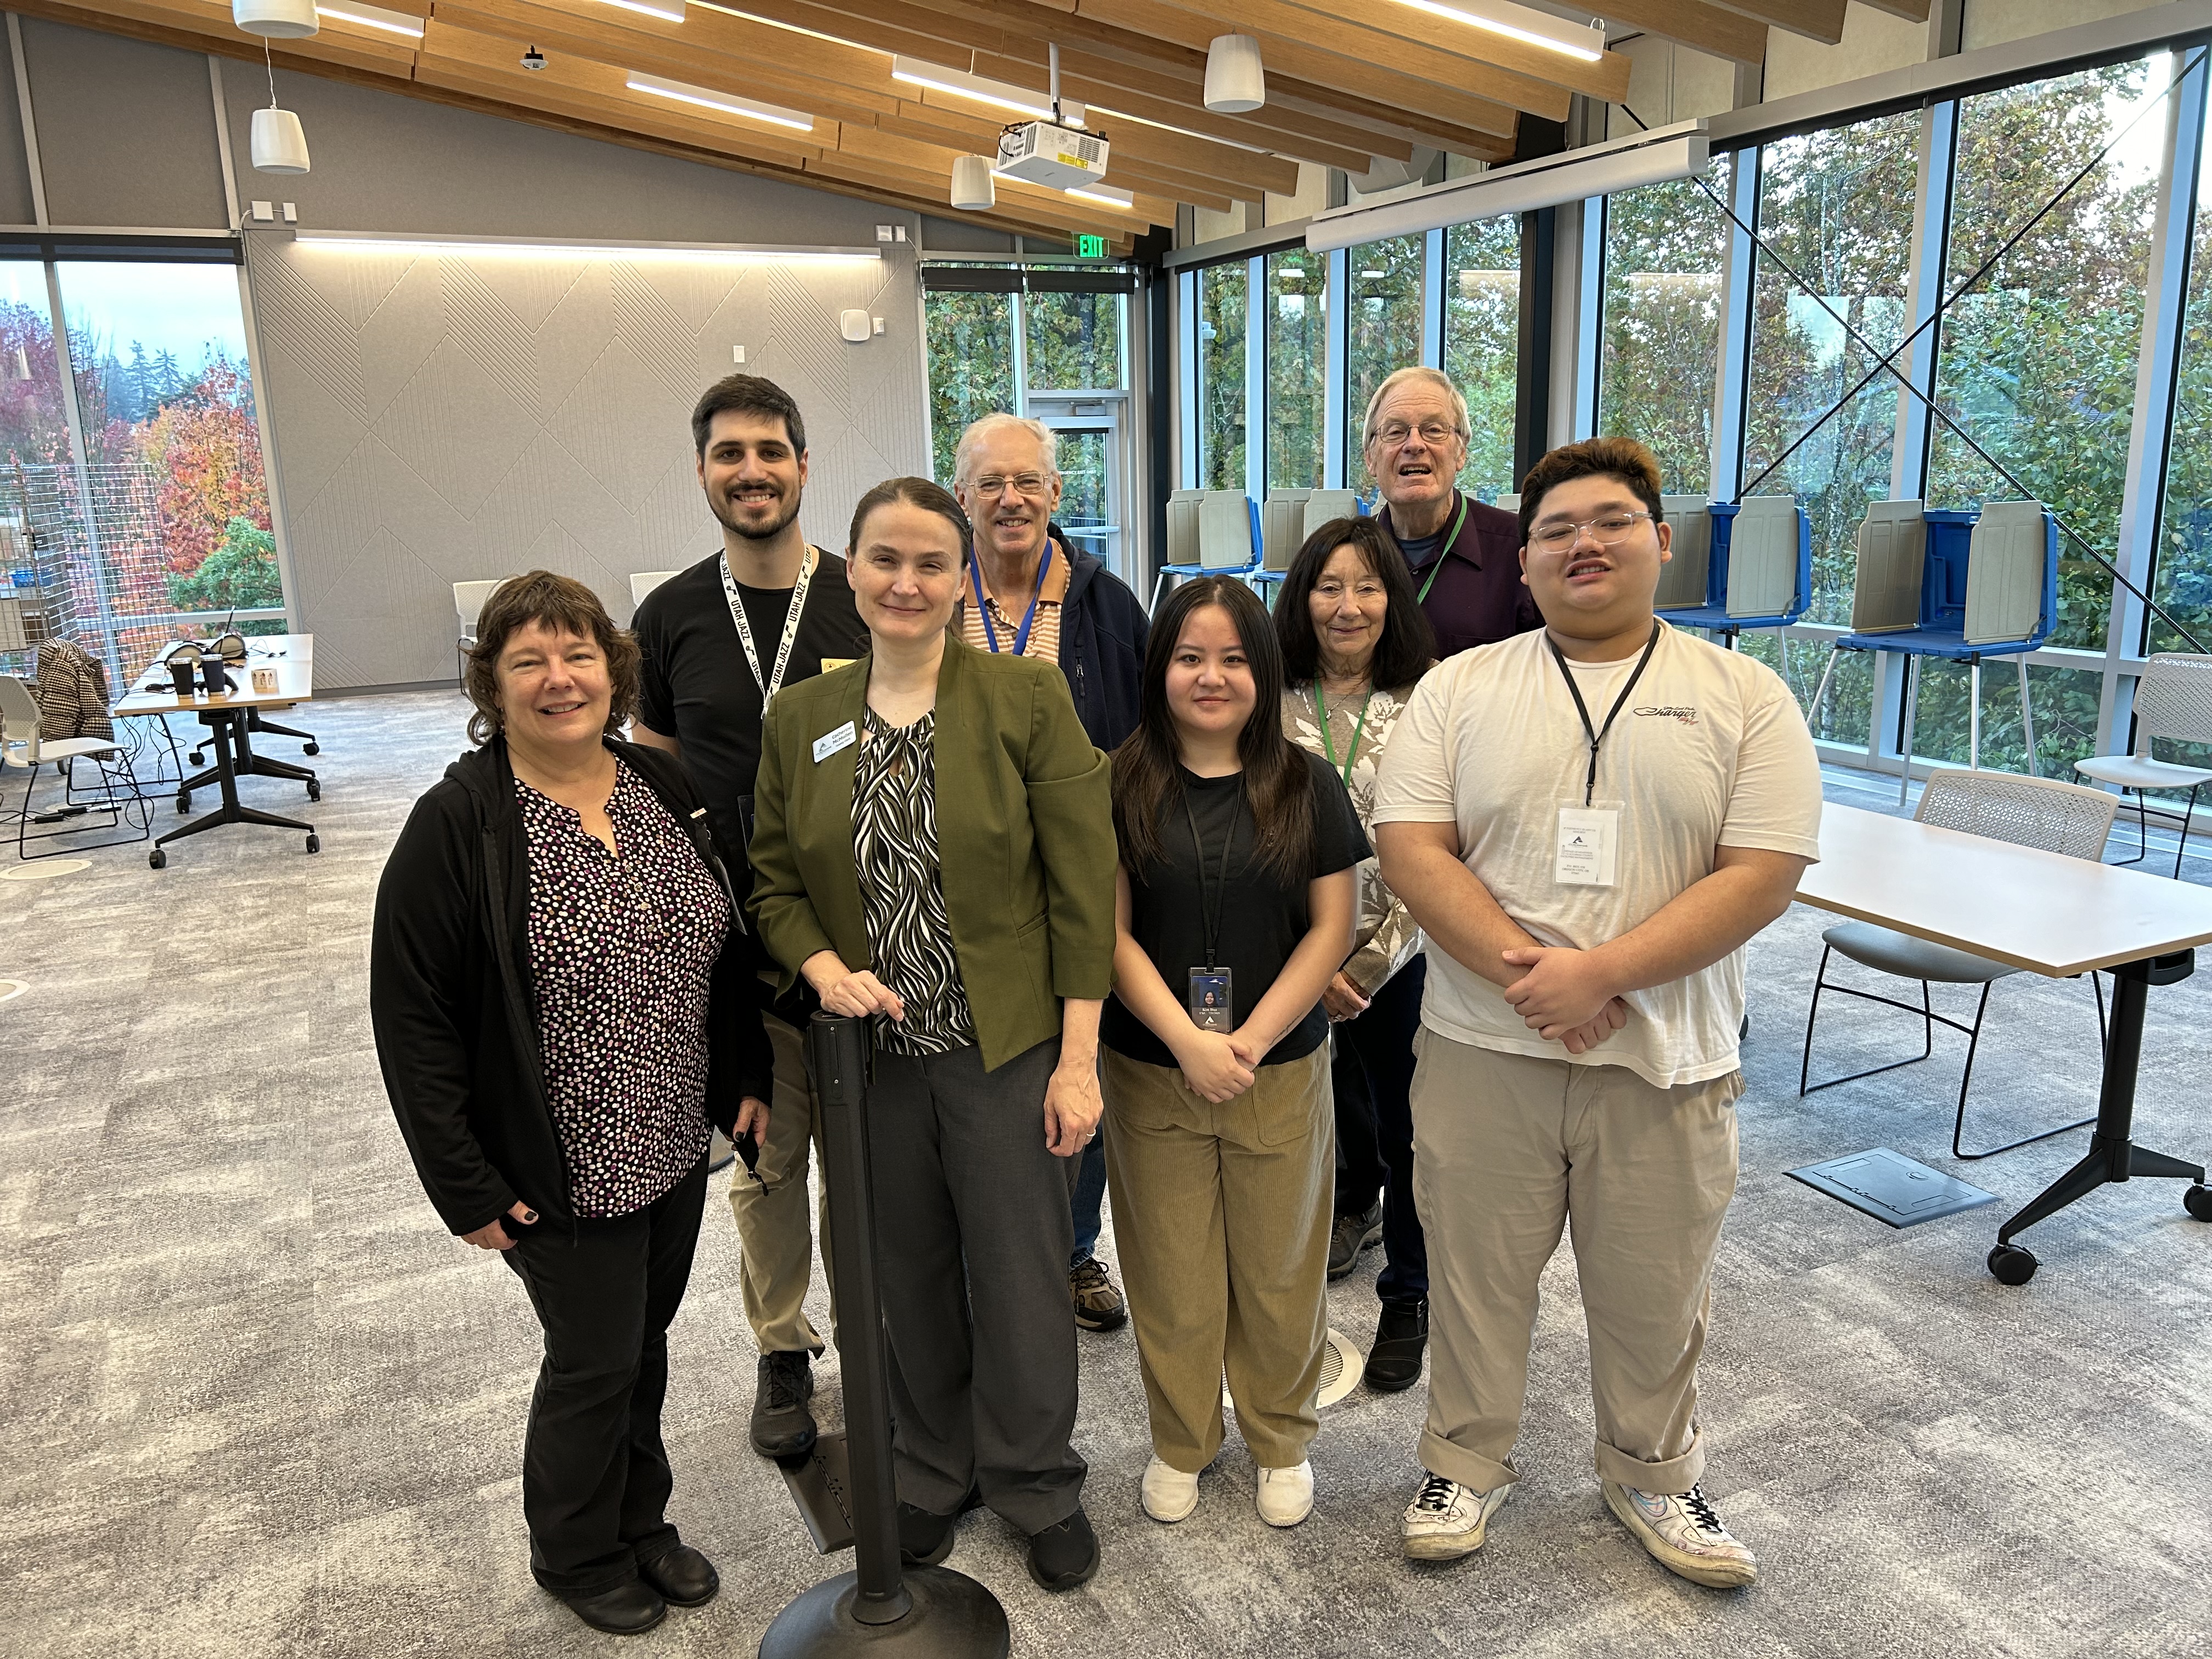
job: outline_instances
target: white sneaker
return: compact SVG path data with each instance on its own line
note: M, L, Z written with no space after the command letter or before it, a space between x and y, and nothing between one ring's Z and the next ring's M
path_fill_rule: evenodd
M1294 1527L1308 1517L1313 1509L1314 1480L1310 1460L1292 1468L1258 1469L1256 1505L1259 1516L1269 1525L1279 1528Z
M1739 1588L1754 1582L1758 1573L1753 1553L1731 1536L1698 1484L1682 1494L1652 1494L1606 1480L1602 1488L1609 1507L1656 1560L1679 1576L1715 1588Z
M1510 1490L1510 1483L1484 1492L1439 1475L1427 1474L1419 1492L1404 1513L1402 1533L1404 1553L1413 1559L1448 1560L1459 1559L1480 1550L1485 1541L1487 1520L1502 1506Z
M1151 1459L1141 1480L1141 1504L1146 1514L1156 1522L1175 1524L1190 1516L1198 1504L1199 1475L1176 1470L1155 1455Z

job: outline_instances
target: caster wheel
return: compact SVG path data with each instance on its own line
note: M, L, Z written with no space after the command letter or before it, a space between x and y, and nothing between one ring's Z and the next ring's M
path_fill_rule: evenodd
M310 854L319 852L320 844L319 836L311 833L306 838L306 849Z
M2023 1285L2033 1278L2039 1264L2036 1257L2026 1249L2001 1243L1992 1249L1987 1258L1988 1269L2001 1282L2009 1285Z
M155 870L160 870L166 867L167 860L166 851L157 848L149 852L149 867Z
M179 815L190 812L191 798L190 793L180 793L176 799L176 811Z
M2186 1189L2184 1195L2184 1203L2188 1214L2201 1221L2212 1222L2212 1189L2202 1184L2196 1184Z
M319 782L311 781L307 783L306 789L307 797L310 801L319 801L321 794Z
M302 753L307 756L312 757L319 753L319 743L308 742L302 745Z
M196 768L204 766L205 763L203 752L196 750L191 753L188 758L190 764Z

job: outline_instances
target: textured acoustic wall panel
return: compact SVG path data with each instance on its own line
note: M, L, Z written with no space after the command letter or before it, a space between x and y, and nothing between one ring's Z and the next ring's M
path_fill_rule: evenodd
M908 261L802 264L599 259L338 248L252 235L247 262L263 356L264 412L276 457L301 626L317 635L319 683L332 687L430 681L454 672L453 583L548 567L590 583L619 620L630 614L629 574L687 567L720 545L696 480L688 414L703 387L732 369L732 346L745 348L744 371L771 378L793 394L805 420L811 470L801 520L811 541L842 550L854 501L883 477L930 471L915 271ZM837 313L849 307L884 318L885 332L856 345L837 337Z

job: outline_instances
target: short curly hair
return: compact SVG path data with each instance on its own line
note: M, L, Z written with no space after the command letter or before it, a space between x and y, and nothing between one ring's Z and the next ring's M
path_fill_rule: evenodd
M594 639L607 662L612 694L606 733L617 736L635 713L640 685L640 651L631 633L617 626L593 589L573 578L540 568L504 581L486 601L478 617L476 640L468 650L464 683L475 708L468 725L470 740L480 745L505 731L497 673L501 654L512 635L532 623Z
M1597 476L1616 478L1637 495L1651 515L1655 525L1662 521L1662 476L1657 458L1649 447L1632 438L1596 437L1555 448L1540 458L1530 469L1522 482L1519 520L1521 544L1525 546L1545 495L1553 489L1583 477Z

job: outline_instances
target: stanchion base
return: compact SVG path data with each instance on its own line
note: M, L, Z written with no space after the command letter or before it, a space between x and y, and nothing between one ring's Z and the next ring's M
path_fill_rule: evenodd
M851 1654L934 1659L1006 1659L1010 1649L1010 1630L1003 1607L988 1587L950 1568L925 1566L905 1569L902 1580L914 1604L907 1615L889 1625L864 1625L852 1615L858 1577L850 1571L820 1583L794 1600L775 1618L762 1638L759 1659L820 1659Z

